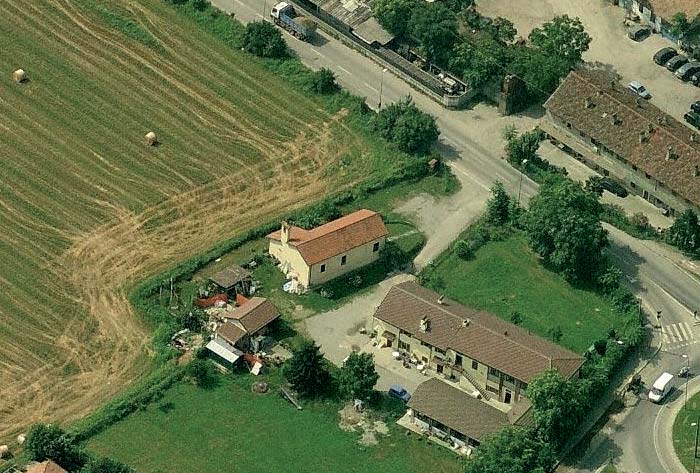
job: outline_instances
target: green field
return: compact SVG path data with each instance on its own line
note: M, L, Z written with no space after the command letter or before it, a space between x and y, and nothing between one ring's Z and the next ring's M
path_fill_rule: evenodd
M676 454L686 468L690 471L693 465L693 457L695 452L696 428L693 424L700 423L700 394L696 394L688 400L686 409L681 409L674 422L673 429L673 442ZM700 465L700 452L698 452L698 458L696 466Z
M124 461L141 473L155 473L177 471L192 473L224 471L257 472L323 472L354 473L365 472L404 473L417 471L455 473L461 471L459 460L448 450L415 436L407 437L404 430L389 422L390 436L378 435L379 445L362 446L357 443L361 433L342 431L338 425L340 404L334 402L306 404L303 411L297 410L273 390L263 395L251 393L251 382L261 380L248 375L228 377L218 388L205 391L190 385L179 385L167 392L162 400L114 425L92 439L87 446L94 452Z
M5 64L0 77L0 214L0 321L0 440L39 420L75 420L103 403L148 370L150 363L149 331L127 302L128 289L139 281L294 208L302 207L328 193L398 168L408 158L359 130L340 100L314 98L233 46L240 31L226 16L194 13L187 17L162 0L27 0L20 2L0 2L0 63ZM16 68L26 69L30 81L16 85L9 75ZM146 147L143 136L150 130L158 134L159 146ZM209 31L224 32L225 42Z
M596 340L607 338L608 330L621 321L621 317L607 300L592 292L571 287L561 276L544 268L534 253L530 250L524 237L515 235L503 241L489 242L477 251L473 260L465 261L450 253L438 261L434 270L430 270L428 285L465 305L487 310L509 321L512 313L517 311L522 315L522 326L547 338L549 328L560 327L562 332L561 345L581 354Z

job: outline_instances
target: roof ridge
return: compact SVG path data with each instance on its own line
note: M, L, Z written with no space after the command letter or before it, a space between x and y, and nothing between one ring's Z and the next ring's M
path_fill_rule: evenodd
M574 70L571 72L589 85L594 87L599 90L615 102L630 111L637 116L642 118L645 122L653 124L653 120L651 120L647 117L639 112L633 107L621 101L611 94L598 84ZM686 142L676 135L663 127L655 127L655 129L659 130L685 146L693 152L700 153L700 151ZM662 114L674 120L677 120L660 109L658 109ZM688 130L693 134L693 130Z
M320 228L324 226L329 225L342 219L350 216L354 214L358 213L363 210L369 210L367 209L360 209L356 211L338 218L314 228L310 230L302 229L308 233L313 233ZM333 232L326 233L320 233L316 235L311 238L304 240L294 246L298 247L302 246L326 235ZM372 213L364 216L342 228L361 222L376 215L380 215L378 213L370 210ZM340 229L334 230L336 231Z
M550 366L552 360L560 358L553 358L537 351L513 339L478 322L474 322L484 329L523 348L540 357L550 361ZM420 296L409 292L402 288L399 288L404 292L415 297L432 306L448 314L454 318L458 318L456 315L448 311L443 307L439 305L436 305L426 300ZM524 331L515 325L499 318L498 320ZM486 315L490 317L497 317L490 314L483 312ZM423 287L414 282L408 281L419 287ZM534 335L528 333L529 337ZM535 337L539 337L536 334Z

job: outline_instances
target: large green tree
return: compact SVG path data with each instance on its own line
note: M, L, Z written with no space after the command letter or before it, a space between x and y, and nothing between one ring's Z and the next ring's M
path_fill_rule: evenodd
M689 209L683 212L674 222L670 228L665 231L665 238L667 242L677 247L683 251L700 256L700 223L697 215L693 210Z
M602 227L601 220L602 207L596 195L583 189L580 184L558 175L554 175L546 178L540 187L538 194L531 200L529 209L522 218L531 248L570 281L590 281L600 267L604 250L608 244L607 233Z
M453 46L458 38L458 26L455 14L440 2L423 4L421 8L415 8L411 16L409 33L415 40L428 61L442 66L447 65Z
M285 375L294 388L301 396L309 398L318 397L327 393L331 382L331 377L320 349L313 341L304 341L293 353L292 357L285 366Z
M502 79L507 61L505 47L496 40L488 36L484 36L471 40L461 40L454 48L449 61L449 69L457 74L474 88L478 89L488 84Z
M568 15L556 16L552 21L543 24L543 25L532 30L529 36L531 43L546 54L559 57L565 59L571 66L581 61L583 53L588 50L591 40L591 38L585 30L579 18L570 18Z
M511 59L508 65L508 71L518 76L525 82L530 103L545 99L554 91L559 84L561 79L568 74L572 66L568 60L561 56L540 49L523 46L514 46L509 50Z
M52 460L64 468L70 471L78 470L85 463L85 456L78 446L74 437L66 432L61 428L52 424L35 424L29 430L26 437L25 449L31 459L40 462L48 459Z
M410 153L423 154L427 152L437 140L439 133L434 117L418 109L413 103L409 96L384 108L373 119L372 126L382 137L388 141L396 143L400 150Z
M487 204L487 209L486 216L489 223L496 225L502 225L506 223L510 220L510 215L512 204L510 197L507 193L502 182L498 181L492 186L491 191L492 195Z
M510 163L515 166L522 166L525 161L535 164L542 160L537 153L543 137L542 132L538 130L532 130L519 135L515 133L508 139L506 147L507 153L507 158Z
M678 38L680 38L690 29L691 23L688 19L687 15L683 12L678 12L671 17L670 24L671 28L670 29L671 33Z
M379 23L387 30L400 39L405 39L410 35L408 30L411 17L415 9L421 7L422 0L377 0L372 4L373 13Z
M342 367L338 376L338 384L341 395L349 399L367 399L370 395L379 377L375 369L374 358L371 353L362 353L352 352L344 362Z
M561 445L567 441L575 430L589 403L589 394L586 390L588 381L564 379L554 368L546 371L531 381L527 389L527 397L532 403L532 410L537 432L542 439L556 445Z
M513 427L507 427L502 430L482 443L473 456L466 461L464 473L544 473L549 471L556 461L556 454L551 445L536 437L531 430Z
M242 42L243 48L248 52L260 57L277 58L283 57L287 55L287 50L286 45L280 31L271 23L264 21L254 21L246 25Z

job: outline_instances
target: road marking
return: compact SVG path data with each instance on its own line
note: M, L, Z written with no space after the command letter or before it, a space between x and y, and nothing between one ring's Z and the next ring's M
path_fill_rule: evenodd
M316 49L314 48L311 49L316 53L316 54L325 59L325 55L324 55Z
M342 66L338 65L337 68L349 75L352 75L351 72L346 69Z
M372 90L378 93L380 91L366 82L364 82L364 85L371 89Z
M667 473L669 472L669 470L661 454L660 455L660 450L658 446L657 438L658 428L658 424L661 417L660 413L663 411L663 406L657 413L653 429L653 436L654 446L657 458L662 467L665 471Z
M679 325L679 329L682 331L684 336L686 340L689 340L693 338L692 333L690 329L690 327L688 327L686 323L684 323Z

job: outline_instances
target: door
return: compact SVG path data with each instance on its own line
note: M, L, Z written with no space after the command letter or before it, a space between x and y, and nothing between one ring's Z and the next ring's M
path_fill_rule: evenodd
M509 404L511 403L512 394L510 391L506 390L505 392L504 399L504 403Z
M438 374L442 374L444 369L443 365L441 364L437 364L436 366L436 370Z

